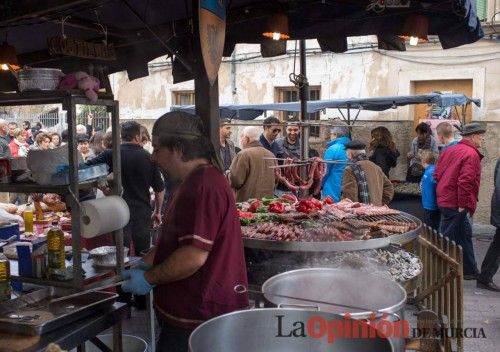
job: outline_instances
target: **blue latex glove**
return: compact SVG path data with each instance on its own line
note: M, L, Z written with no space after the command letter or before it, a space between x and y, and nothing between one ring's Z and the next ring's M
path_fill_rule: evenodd
M126 283L122 285L122 290L125 292L129 292L138 295L144 295L148 293L153 289L155 285L151 285L144 277L145 271L140 269L131 269L123 272L122 275L123 279L129 279Z
M142 259L141 258L133 268L135 269L139 269L145 271L147 271L151 269L151 266L148 264Z

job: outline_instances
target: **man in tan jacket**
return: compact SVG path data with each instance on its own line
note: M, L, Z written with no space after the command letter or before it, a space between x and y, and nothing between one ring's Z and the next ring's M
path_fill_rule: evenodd
M228 177L232 188L235 192L235 197L237 202L245 201L252 198L270 197L274 195L275 183L274 169L269 168L277 164L274 160L264 159L267 158L275 158L274 154L269 151L262 146L259 141L260 129L257 127L250 126L244 128L240 138L240 144L243 150L235 156L231 164Z
M357 140L353 140L345 145L347 154L350 164L346 168L343 176L342 187L342 197L357 202L371 204L379 206L388 204L392 200L394 193L394 189L392 184L380 167L367 159L365 149L365 144Z

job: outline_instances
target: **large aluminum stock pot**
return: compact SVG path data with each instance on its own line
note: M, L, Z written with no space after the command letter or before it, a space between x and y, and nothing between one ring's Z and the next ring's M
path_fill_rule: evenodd
M339 315L318 311L295 309L286 309L267 308L240 311L231 313L214 318L202 324L194 330L189 339L189 352L198 352L308 352L393 352L391 342L386 338L381 336L366 323L363 327L359 325L351 326L351 330L346 334L345 324L351 324L356 320L348 320Z
M404 320L404 308L407 297L405 289L398 283L390 279L376 274L344 269L320 268L312 268L289 271L272 277L263 284L262 289L265 298L272 306L285 305L299 305L316 306L322 311L342 315L348 312L353 319L365 319L374 322L377 326L383 320L387 321L392 331L390 338L397 351L404 351L405 336L409 331L408 323ZM304 298L304 300L281 297L280 296L299 298ZM335 303L336 305L326 304Z

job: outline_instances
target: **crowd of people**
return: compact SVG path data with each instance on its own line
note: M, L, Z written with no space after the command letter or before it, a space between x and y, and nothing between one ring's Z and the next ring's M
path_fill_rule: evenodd
M230 120L220 121L220 144L217 151L205 135L201 119L183 112L170 112L159 118L154 125L151 138L146 128L135 121L121 123L121 174L124 198L130 209L131 219L124 231L124 243L133 247L135 254L142 257L138 265L122 274L127 281L121 288L121 295L135 304L145 306L144 295L154 290L154 304L161 329L157 350L187 351L187 341L192 330L202 322L219 315L248 307L247 293L234 288L248 286L241 230L235 202L275 195L285 190L276 180L274 168L287 158L300 159L300 129L297 123L289 122L284 126L277 118L267 117L261 126L248 126L242 129L239 140L240 149L231 140L232 128ZM462 127L460 141L453 139L453 127L446 121L438 126L436 139L428 127L419 124L408 155L408 170L414 169L412 177L421 184L423 208L427 211L429 224L462 246L464 251L464 279L477 279L478 287L498 291L498 287L491 281L499 265L500 230L499 208L500 200L500 160L495 171L495 191L492 202L492 222L498 229L479 272L475 261L471 237L471 218L476 208L481 170L480 163L482 156L479 151L484 141L485 129L475 122ZM321 197L330 196L336 201L346 197L358 202L385 205L390 203L395 192L388 176L391 169L396 167L399 154L390 132L384 127L373 128L369 143L351 139L348 126L336 125L330 129L330 138L323 156L327 169L321 185ZM106 163L113 174L111 134L78 125L78 148L87 165ZM50 148L55 137L42 131L34 135L38 148ZM0 120L0 149L10 148L10 135L7 123ZM16 151L19 155L32 148L16 138ZM158 241L151 241L150 229L161 225ZM13 127L12 138L18 137L18 131ZM313 149L308 157L318 155ZM61 146L65 141L64 134L60 138Z
M263 122L262 127L250 126L244 127L239 138L241 151L236 153L234 145L230 140L231 126L229 121L221 119L220 130L221 141L220 148L220 156L229 181L237 201L245 201L251 198L271 197L290 190L276 180L273 167L283 163L286 158L300 160L300 130L297 122L289 122L284 126L285 136L278 138L283 129L283 125L276 117L268 117ZM373 137L370 144L371 156L367 157L366 145L360 141L351 140L348 126L336 126L331 129L331 140L328 144L323 159L328 162L326 174L322 181L320 197L331 196L336 202L345 197L357 201L379 205L387 205L392 199L395 192L388 178L389 169L395 166L398 153L387 128L379 127L372 132ZM308 158L320 155L316 150L310 148Z
M407 156L407 181L419 183L422 194L422 206L426 214L425 222L434 229L461 245L464 251L464 279L477 281L478 287L496 291L500 290L491 280L499 265L498 256L491 254L485 259L480 273L475 260L472 239L472 217L476 209L481 175L481 148L484 142L485 130L477 123L465 124L460 131L460 138L455 138L454 127L449 121L443 121L437 125L435 138L430 126L424 122L417 125L415 131L417 135L412 141ZM323 179L321 197L330 196L337 202L344 198L376 205L388 205L394 196L394 188L388 177L391 168L396 167L400 154L389 130L384 126L377 127L371 131L371 140L368 145L358 140L351 140L348 126L335 126L330 129L330 140L327 144L323 159L328 164L326 174ZM279 138L283 125L276 117L268 117L263 122L263 127L245 127L240 137L241 153L236 153L233 144L231 153L227 152L230 144L231 128L229 121L220 122L221 140L220 153L231 185L238 201L278 194L285 189L275 180L272 166L282 163L285 158L300 159L300 130L297 122L288 122L285 126L285 136ZM492 224L498 227L494 220L499 206L492 203ZM498 238L492 245L498 254Z

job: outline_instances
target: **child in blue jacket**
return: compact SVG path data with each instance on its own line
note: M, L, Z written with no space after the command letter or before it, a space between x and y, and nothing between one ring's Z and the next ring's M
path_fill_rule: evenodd
M437 203L436 188L437 183L433 176L434 168L435 170L436 154L431 150L424 150L419 154L424 168L424 173L421 180L422 205L426 214L425 222L434 230L439 231L440 217L440 211Z

